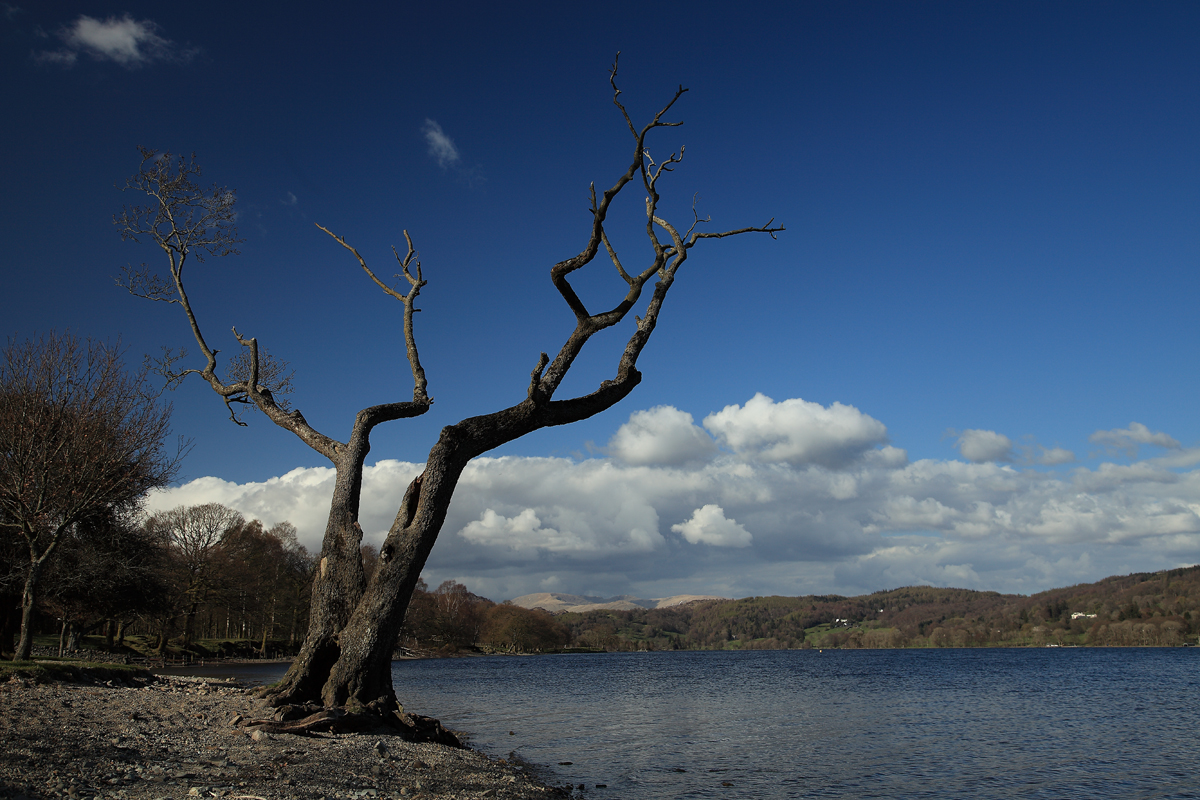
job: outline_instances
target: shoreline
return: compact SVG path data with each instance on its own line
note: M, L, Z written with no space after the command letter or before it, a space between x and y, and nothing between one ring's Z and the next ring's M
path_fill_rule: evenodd
M247 733L232 723L237 716L254 717L263 713L250 687L228 680L179 676L135 677L86 683L39 683L17 676L0 684L0 739L6 743L0 754L0 799L43 798L146 800L189 797L355 800L373 798L455 798L459 800L566 798L571 787L556 788L539 783L530 766L493 759L475 750L404 741L397 736L374 734L329 734L305 736Z

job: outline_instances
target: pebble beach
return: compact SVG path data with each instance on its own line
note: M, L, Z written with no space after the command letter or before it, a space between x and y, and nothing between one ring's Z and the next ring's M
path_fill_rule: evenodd
M376 798L536 799L569 797L570 787L553 788L540 783L523 764L494 759L468 749L406 742L398 737L375 734L323 734L304 736L245 732L234 720L267 716L249 687L222 680L160 676L87 683L40 683L17 677L0 684L0 799L63 798L97 800L147 800L191 798L353 800Z

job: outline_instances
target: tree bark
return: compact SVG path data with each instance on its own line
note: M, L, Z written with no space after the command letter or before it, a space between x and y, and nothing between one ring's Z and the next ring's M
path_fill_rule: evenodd
M340 656L339 632L344 628L364 591L364 579L360 553L362 531L358 521L363 466L369 446L361 446L346 453L344 462L335 465L335 486L320 559L313 580L308 633L296 658L280 683L273 688L273 704L302 703L319 697L330 669Z
M28 661L31 655L33 632L33 620L36 602L36 589L44 564L44 560L39 559L32 562L25 581L22 595L20 636L14 657L15 661Z

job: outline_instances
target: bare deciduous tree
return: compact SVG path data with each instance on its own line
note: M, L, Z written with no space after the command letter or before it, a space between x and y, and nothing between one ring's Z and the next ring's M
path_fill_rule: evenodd
M122 283L135 295L181 304L206 363L202 369L175 370L179 355L169 352L159 366L169 381L198 373L227 404L251 404L334 463L336 482L313 590L309 632L299 656L269 698L274 705L314 703L394 717L395 701L391 678L392 654L410 597L443 524L456 485L466 464L477 456L538 429L586 419L620 402L642 380L636 362L655 328L661 309L679 270L698 241L751 232L773 234L784 229L771 224L718 232L703 232L696 214L683 230L660 216L659 181L681 161L683 149L656 164L646 150L646 137L654 129L682 124L662 119L686 90L681 87L645 127L636 128L620 99L615 61L610 74L614 102L633 137L633 157L624 173L600 195L591 187L591 225L582 251L552 267L549 277L576 319L574 329L552 359L542 352L531 374L526 397L509 407L447 426L430 451L423 472L409 484L379 553L379 567L367 583L360 558L359 495L371 431L382 422L424 414L431 405L413 331L413 303L426 283L406 230L407 255L395 254L410 289L402 294L380 280L353 246L319 225L355 258L372 281L403 304L403 325L414 398L359 410L345 443L312 429L299 411L285 409L275 397L286 384L286 368L266 360L256 339L233 333L244 354L242 365L218 377L217 352L207 345L186 294L183 273L188 254L232 252L237 241L231 222L232 192L216 187L204 194L192 179L200 173L195 163L143 150L143 166L126 187L151 196L150 206L126 208L115 220L127 238L150 237L168 256L170 280L161 279L151 270L128 271ZM593 335L623 322L653 282L649 298L618 358L614 375L586 395L561 399L556 395L572 364ZM610 241L605 226L611 204L631 182L645 190L645 231L651 256L639 271L628 271ZM571 285L571 275L592 263L603 248L624 287L624 295L613 307L592 313Z
M18 660L28 659L32 644L32 619L41 575L65 535L79 524L108 510L129 510L149 489L166 485L174 475L183 450L171 453L166 445L171 410L145 384L144 373L130 374L125 370L117 347L52 333L36 341L9 342L0 361L0 523L5 533L22 539L28 556L21 602L21 632L15 655Z
M154 537L141 527L135 513L115 513L110 508L82 520L66 532L41 579L40 605L60 618L64 641L60 649L75 650L80 636L102 624L151 612L162 605L168 597L168 587L162 577L163 553ZM113 625L108 624L108 633L115 633Z
M227 534L246 523L241 514L218 503L209 503L190 507L181 507L155 514L148 519L145 527L163 541L171 555L169 561L173 587L172 596L160 611L159 653L165 653L170 623L178 616L184 617L183 648L190 646L195 632L195 617L199 609L219 587L222 575L222 559L221 546Z

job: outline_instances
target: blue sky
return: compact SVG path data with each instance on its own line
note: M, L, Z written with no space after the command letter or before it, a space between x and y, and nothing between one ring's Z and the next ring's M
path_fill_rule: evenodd
M138 301L112 286L122 265L156 261L156 252L121 241L110 221L125 198L113 187L138 168L137 145L197 154L207 180L237 189L243 254L196 267L189 286L211 341L230 353L232 325L290 361L297 371L295 402L318 428L342 439L358 407L410 396L398 310L313 223L343 234L381 271L409 229L428 277L417 332L435 406L424 418L391 424L374 435L364 528L378 536L441 426L519 401L540 350L556 351L572 322L547 273L586 241L588 184L609 185L629 161L631 141L611 100L606 70L620 49L622 98L643 121L681 84L689 88L672 115L686 125L657 132L649 147L656 159L687 145L685 161L666 185L668 214L686 220L693 195L716 229L779 221L787 233L703 243L685 266L641 365L645 380L625 403L583 424L540 432L505 447L467 476L427 570L433 582L450 576L497 600L537 590L640 595L854 593L918 582L1025 593L1124 572L1195 564L1200 543L1200 456L1195 308L1200 270L1200 10L1187 3L787 3L740 12L729 4L453 5L338 10L297 2L285 15L266 5L18 2L0 6L4 107L0 248L6 288L0 304L7 335L23 338L52 328L125 343L132 363L163 345L188 344L178 310ZM173 393L175 431L195 441L178 488L152 500L154 506L218 499L271 522L291 518L312 545L323 528L325 466L317 455L260 417L238 429L199 382ZM565 389L588 390L612 371L622 335L595 340ZM618 212L621 253L639 253L639 195ZM621 290L602 268L583 283L597 303Z

